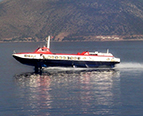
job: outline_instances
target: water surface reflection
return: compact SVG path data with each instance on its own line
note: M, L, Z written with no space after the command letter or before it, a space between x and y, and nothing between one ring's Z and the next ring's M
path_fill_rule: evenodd
M15 75L15 81L19 88L19 97L23 98L28 101L27 102L28 104L23 103L22 105L23 109L24 110L30 107L31 110L34 114L39 115L88 115L86 114L93 115L93 114L100 115L107 114L111 115L114 114L118 114L120 113L116 110L118 106L120 106L120 81L120 72L116 70L99 70L77 71L73 71L69 70L63 71L57 71L57 69L54 73L54 71L47 71L41 74L31 73L26 73Z
M51 90L50 86L51 80L47 74L41 74L43 75L32 73L21 73L23 74L15 75L15 81L19 87L19 93L18 95L21 99L22 106L21 106L23 110L28 112L29 114L33 115L49 115L49 112L46 112L43 114L43 110L48 109L48 110L51 109L51 96L49 92Z

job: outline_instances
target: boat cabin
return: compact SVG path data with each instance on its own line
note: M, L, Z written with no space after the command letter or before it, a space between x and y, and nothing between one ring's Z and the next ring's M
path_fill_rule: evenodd
M51 53L49 49L50 48L48 48L44 46L42 48L40 47L34 51L36 52L34 53Z

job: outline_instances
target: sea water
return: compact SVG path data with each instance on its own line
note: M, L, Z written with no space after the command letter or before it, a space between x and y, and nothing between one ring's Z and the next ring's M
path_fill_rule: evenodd
M42 74L34 73L34 67L28 66L21 64L15 60L12 56L13 51L18 52L34 51L38 47L44 45L44 43L0 43L0 82L0 115L11 116L77 116L102 116L142 116L143 112L143 46L143 41L118 41L114 42L62 42L64 43L56 42L51 42L51 51L57 53L75 53L85 51L93 51L106 52L107 48L115 57L121 58L121 63L117 65L114 69L102 70L94 69L90 69L62 68L50 68L44 69Z

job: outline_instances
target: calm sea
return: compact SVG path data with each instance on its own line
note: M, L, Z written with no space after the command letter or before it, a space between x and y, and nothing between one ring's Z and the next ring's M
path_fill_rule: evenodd
M95 51L106 52L106 48L117 57L121 58L121 64L117 65L114 70L86 70L59 68L55 68L45 69L41 75L34 73L33 67L23 65L16 61L12 56L14 50L17 52L33 51L39 46L45 45L42 43L0 43L0 116L94 116L92 115L99 116L143 116L143 50L143 41L128 41L126 42L71 42L61 43L51 42L51 51L61 53L75 53L89 50L90 51Z

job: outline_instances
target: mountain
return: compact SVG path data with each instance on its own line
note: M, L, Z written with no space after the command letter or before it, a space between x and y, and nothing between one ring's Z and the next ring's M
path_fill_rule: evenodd
M111 36L117 36L123 38L127 38L137 36L138 38L140 34L142 39L143 31L143 0L3 0L0 4L0 40L3 41L40 41L44 39L47 35L53 35L55 41L59 41L76 40L85 38L88 40L95 40L100 36L106 37Z

